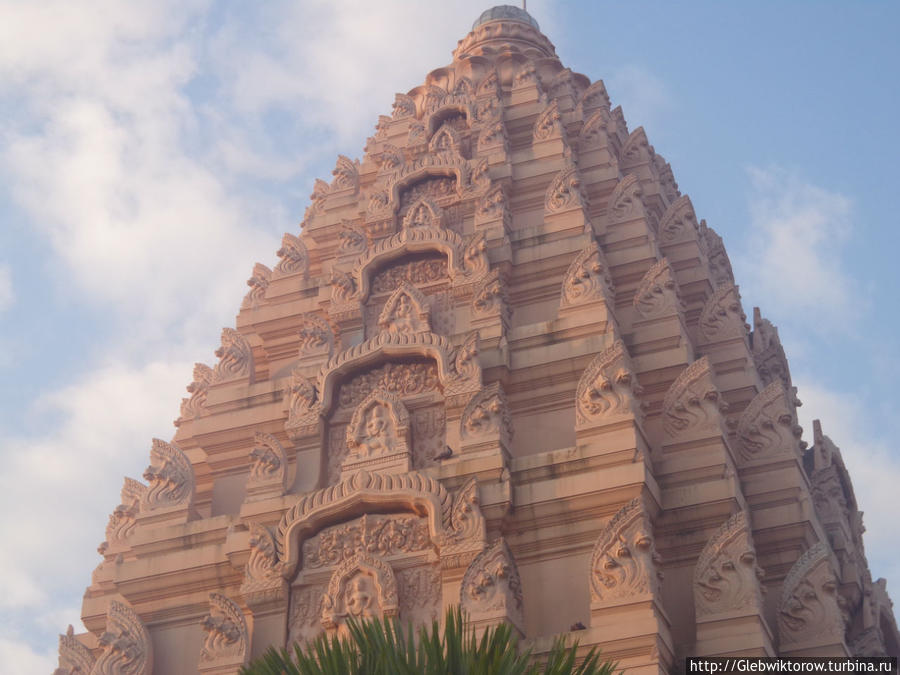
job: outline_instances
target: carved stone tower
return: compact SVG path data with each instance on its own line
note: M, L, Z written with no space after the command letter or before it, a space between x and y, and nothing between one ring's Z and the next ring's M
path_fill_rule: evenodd
M231 673L267 647L343 630L348 617L394 616L419 623L441 617L446 606L460 602L479 628L506 620L541 653L558 633L574 630L584 648L597 645L629 672L668 673L687 655L897 654L897 631L883 580L872 582L863 552L861 517L839 452L818 427L808 450L796 421L797 396L776 329L756 311L749 327L721 238L701 220L641 128L629 131L621 108L612 109L604 86L564 67L534 20L519 8L501 7L486 11L454 51L452 63L429 73L422 85L396 97L392 115L380 117L361 161L339 156L331 182L317 180L300 232L285 235L274 268L255 264L235 328L224 328L216 366L196 365L172 442L154 441L144 483L127 478L82 607L87 634L60 637L60 673Z

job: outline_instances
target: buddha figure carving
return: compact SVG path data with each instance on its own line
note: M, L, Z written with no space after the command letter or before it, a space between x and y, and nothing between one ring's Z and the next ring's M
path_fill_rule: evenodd
M401 294L397 300L393 316L393 320L388 330L401 333L406 332L412 332L416 329L413 318L413 308L409 296L405 294Z
M358 447L360 457L373 457L390 452L393 444L392 440L393 436L387 408L377 403L366 412L365 435L361 440Z
M381 615L375 584L372 577L363 573L358 573L347 584L344 596L344 605L347 615L360 619L372 618Z

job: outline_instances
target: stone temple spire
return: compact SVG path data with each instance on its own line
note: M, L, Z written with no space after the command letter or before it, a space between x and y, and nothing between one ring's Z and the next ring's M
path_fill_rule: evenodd
M546 36L541 33L537 22L526 10L510 5L498 5L483 12L473 24L472 31L460 41L454 53L454 59L476 56L487 56L517 49L531 56L542 57L556 57L555 48Z

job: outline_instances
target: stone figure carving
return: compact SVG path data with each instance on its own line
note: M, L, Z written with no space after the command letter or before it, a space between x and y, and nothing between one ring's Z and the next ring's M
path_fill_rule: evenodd
M837 594L837 579L831 564L828 547L820 541L808 550L798 559L785 578L777 618L779 636L783 649L795 646L841 644L844 639L844 624Z
M508 410L506 396L499 382L494 382L473 395L462 415L460 426L461 438L466 439L472 439L498 435L502 443L508 444L512 436L512 425Z
M82 644L74 635L73 625L69 624L66 633L59 636L59 646L58 650L59 658L58 663L59 667L55 670L53 675L89 675L94 665L94 658L89 649Z
M633 414L637 417L642 416L639 401L642 389L638 384L624 343L620 338L593 359L581 377L576 392L576 427L588 426L592 423L613 419L621 415Z
M649 595L658 596L661 574L658 570L660 558L655 549L650 520L639 497L632 500L615 514L601 533L593 549L590 564L591 573L590 580L592 603L612 603L632 600Z
M630 219L645 216L643 201L643 189L638 178L632 174L628 174L617 184L609 200L607 211L607 219L610 224L623 222Z
M454 351L451 358L451 364L456 380L473 382L477 380L480 386L481 370L478 358L478 333L474 332L469 335L461 346Z
M134 530L137 515L140 510L140 506L148 487L136 480L126 477L121 492L121 502L110 516L106 529L106 540L100 545L99 552L103 555L110 546L123 542L131 535Z
M431 199L424 197L419 199L410 206L402 222L402 229L419 228L442 228L445 224L443 211L439 205Z
M253 358L252 349L247 339L236 330L227 327L222 329L221 340L221 346L215 351L215 355L220 359L213 372L212 383L223 382L246 378L252 379L253 371Z
M476 193L485 192L491 188L490 167L487 158L483 158L473 160L473 165L470 170L469 177L468 191Z
M151 463L142 476L149 482L149 487L142 492L141 513L178 507L188 509L192 506L195 488L195 479L192 464L185 454L177 446L158 439L152 439Z
M286 583L282 576L282 567L279 563L276 552L274 540L268 528L252 521L249 527L250 534L249 541L249 558L244 570L244 578L240 591L245 600L251 607L267 601L284 597L286 590Z
M605 260L596 242L591 241L576 257L568 269L563 284L561 306L568 307L595 301L608 301L614 289Z
M727 411L728 405L722 398L712 379L711 367L708 357L704 356L686 367L669 388L663 402L663 426L668 436L677 437L689 431L702 431L721 430L721 413Z
M153 668L152 642L148 632L133 609L123 603L112 600L107 611L107 625L99 640L102 651L94 665L91 675L151 675Z
M533 141L537 142L549 140L553 138L562 138L563 134L559 109L559 104L557 99L553 99L538 116L533 127Z
M385 390L375 390L356 408L347 431L347 445L351 453L363 459L409 451L409 415L407 409L399 398Z
M747 335L750 327L746 322L746 316L742 308L738 288L732 284L726 284L718 287L706 303L701 313L699 324L702 335L709 342L738 337L743 337Z
M813 472L811 479L811 492L815 510L824 524L843 522L849 530L851 521L850 500L848 500L848 493L843 484L837 464L833 462L831 465Z
M431 328L430 319L430 305L427 297L415 287L405 282L401 282L391 295L386 302L378 320L378 324L381 329L388 332L405 333L430 332Z
M213 592L209 594L210 612L202 621L202 628L207 634L201 649L199 666L200 673L214 667L226 665L245 665L249 657L249 638L246 621L243 612L234 601L219 593Z
M449 124L445 122L441 126L434 134L429 144L429 150L435 153L448 152L456 155L460 155L460 141L458 132Z
M658 231L661 247L689 240L697 236L699 228L694 210L689 197L683 196L671 203L659 222Z
M241 309L255 309L262 303L272 275L272 271L266 266L260 263L255 263L251 277L246 281L251 290L245 295L241 305Z
M336 164L335 169L331 172L334 177L331 186L331 190L351 190L355 193L359 185L359 161L350 159L343 155L339 155Z
M213 369L202 363L194 363L193 380L186 388L191 397L182 399L179 418L175 422L175 426L178 427L184 422L206 414L205 407L208 389L213 377Z
M572 166L561 171L551 182L545 196L545 212L550 213L555 213L576 208L583 208L585 203L581 190L581 182L576 168Z
M303 569L314 569L336 565L358 554L365 553L377 555L383 558L405 553L412 553L425 550L433 547L427 521L422 517L410 515L389 515L367 514L354 520L327 528L303 542Z
M505 616L520 624L523 600L521 580L511 552L502 536L477 556L471 563L464 574L461 586L460 597L462 608L469 612L474 621Z
M635 294L633 304L638 316L644 319L649 319L676 314L683 306L674 273L665 257L652 266L643 277Z
M328 630L341 627L349 616L359 619L397 616L399 609L396 580L394 573L390 566L378 557L361 552L344 561L333 573L322 601L322 623Z
M257 431L254 438L254 445L250 453L251 468L247 486L248 493L260 488L265 489L274 486L283 492L286 487L287 475L287 459L284 449L279 441L273 435Z
M275 275L285 275L295 273L302 273L305 275L308 271L309 260L307 250L301 239L289 233L284 233L281 245L276 254L280 259L274 270Z
M740 417L737 430L739 456L744 462L797 452L802 428L798 425L787 394L780 381L774 381L754 397Z
M738 511L725 522L712 536L698 558L694 571L693 588L696 616L701 617L745 610L749 613L756 613L762 606L762 588L760 584L764 574L757 564L748 517L745 511Z
M300 358L312 357L322 355L326 357L331 356L334 347L335 339L334 333L328 322L317 314L307 313L300 317L298 335L299 342L298 349Z

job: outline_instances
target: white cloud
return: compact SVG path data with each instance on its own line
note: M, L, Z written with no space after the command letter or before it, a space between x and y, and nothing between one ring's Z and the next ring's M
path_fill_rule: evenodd
M812 184L796 174L780 168L749 168L749 175L752 187L750 209L751 219L745 253L734 258L744 294L767 299L767 309L775 315L790 316L799 321L842 320L834 325L846 325L848 316L858 315L859 307L855 282L842 259L842 244L848 236L852 203L847 197Z
M12 274L9 265L4 264L0 264L0 313L12 306L15 301L15 295L13 287Z

